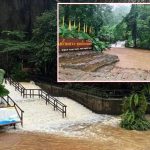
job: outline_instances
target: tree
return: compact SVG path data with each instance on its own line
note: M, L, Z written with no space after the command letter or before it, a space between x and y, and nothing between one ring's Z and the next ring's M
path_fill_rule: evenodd
M127 24L127 30L130 30L131 32L131 34L134 44L135 49L137 46L137 31L138 33L137 29L137 25L138 11L137 5L132 5L132 7L130 13L126 16Z
M42 14L41 16L37 17L37 18L33 32L32 42L35 48L33 57L32 58L32 62L33 60L39 73L45 76L50 78L51 76L54 80L56 77L56 61L57 59L56 54L57 50L56 52L57 46L56 48L57 43L57 39L56 32L57 34L56 11L54 10L50 11L48 11Z
M130 12L126 16L121 23L116 26L116 30L115 31L116 37L118 37L123 40L126 40L126 46L129 47L142 48L146 49L150 49L150 16L150 6L148 5L140 5L132 4L132 6Z

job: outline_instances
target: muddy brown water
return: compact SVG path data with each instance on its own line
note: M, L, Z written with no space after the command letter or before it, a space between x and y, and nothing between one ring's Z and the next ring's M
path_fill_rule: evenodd
M150 150L150 131L131 131L119 128L120 127L114 127L106 125L95 124L95 125L90 126L85 129L87 133L93 133L87 138L71 137L67 137L60 135L47 134L39 133L26 132L16 133L9 133L1 132L0 135L0 150Z
M131 48L111 48L111 50L108 50L104 53L116 55L118 56L120 61L116 63L117 68L118 67L125 68L132 68L146 70L150 70L150 50L137 49Z

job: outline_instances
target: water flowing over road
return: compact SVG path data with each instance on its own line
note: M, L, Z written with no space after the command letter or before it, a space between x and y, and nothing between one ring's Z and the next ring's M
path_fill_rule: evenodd
M131 68L145 70L150 70L150 50L137 49L131 48L111 48L111 50L106 51L107 54L111 54L116 55L118 56L120 61L116 63L117 68L118 67L125 68Z
M125 41L118 41L110 46L113 48L117 48L115 47L121 48L125 48Z
M54 111L53 107L50 105L46 105L44 99L36 97L27 98L23 98L19 92L15 90L15 88L8 83L3 85L10 91L9 95L19 106L24 112L23 127L23 128L19 125L17 125L17 130L15 131L26 131L41 132L59 134L70 136L86 136L85 132L76 131L78 130L85 127L95 123L99 122L104 124L105 123L117 124L119 121L119 119L110 115L97 114L88 109L82 105L73 100L66 97L56 97L57 99L66 105L67 105L67 114L66 118L62 118L61 113L57 112L59 111ZM21 83L25 88L30 89L40 89L40 87L32 83L27 82L23 82ZM0 118L1 120L1 115Z
M68 105L67 114L67 118L64 119L58 114L52 110L51 106L46 106L43 100L37 99L22 99L17 91L11 86L6 86L10 91L10 93L13 98L17 102L19 106L25 110L24 117L24 125L23 129L19 126L17 126L17 130L13 130L7 127L3 129L0 129L0 150L120 150L149 150L150 145L149 141L150 137L150 131L145 132L137 131L130 131L123 129L119 128L120 117L116 117L105 115L100 114L96 114L76 102L66 98L59 97L59 101L60 100ZM38 87L30 83L21 83L28 88L36 88ZM149 114L146 119L150 119Z

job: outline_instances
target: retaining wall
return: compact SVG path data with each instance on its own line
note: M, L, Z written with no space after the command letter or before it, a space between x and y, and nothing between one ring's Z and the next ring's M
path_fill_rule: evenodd
M121 114L121 110L122 106L121 105L123 100L122 99L112 98L107 99L106 97L105 99L100 97L99 97L87 94L88 93L83 93L76 91L63 88L49 85L42 84L38 84L39 86L47 92L51 94L53 96L60 96L67 97L76 101L88 108L94 112L101 114L106 114L117 115ZM150 113L150 105L148 107L148 111L146 112Z

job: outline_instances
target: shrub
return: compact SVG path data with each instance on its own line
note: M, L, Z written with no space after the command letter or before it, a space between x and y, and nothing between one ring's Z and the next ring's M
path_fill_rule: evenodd
M93 50L97 51L101 51L101 52L110 46L109 45L107 42L100 41L99 38L93 37L90 35L81 31L79 33L76 28L74 28L70 31L69 29L68 31L68 28L64 26L63 28L61 25L59 32L60 37L67 38L76 38L81 39L88 40L92 41L93 46Z
M144 94L142 93L134 93L129 96L130 97L125 98L125 100L123 104L123 113L121 117L122 117L121 126L121 127L131 130L146 130L150 129L150 123L147 119L146 121L145 115L147 108L147 102Z
M1 85L0 83L0 97L1 97L5 96L9 94L9 91L6 89L5 89L4 85Z

